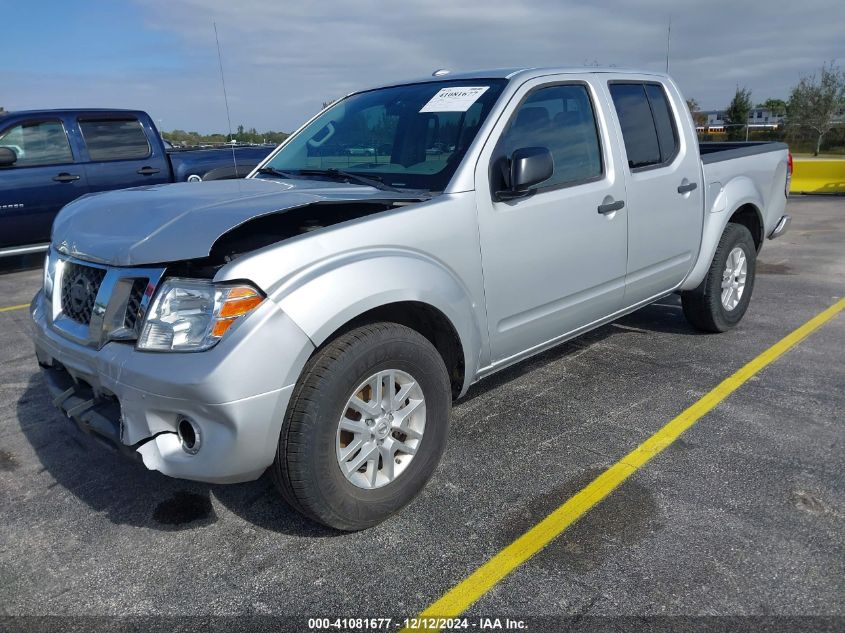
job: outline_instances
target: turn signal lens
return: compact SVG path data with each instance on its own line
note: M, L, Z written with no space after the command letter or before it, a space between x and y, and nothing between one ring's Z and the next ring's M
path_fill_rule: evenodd
M228 319L226 320L220 320L216 321L213 327L212 331L211 336L217 338L222 337L225 332L235 323L235 319Z
M239 299L252 297L259 296L256 290L249 286L237 286L231 288L228 293L228 299Z
M212 337L219 338L233 325L237 318L251 311L263 301L264 297L251 287L247 286L231 287L226 293L224 300L218 311L211 333Z
M238 318L246 314L262 303L264 297L253 287L245 285L238 286L223 286L218 288L218 306L210 335L215 340L220 338L235 322Z
M232 290L223 304L219 312L219 317L224 318L241 316L256 307L263 301L263 297L251 288L245 287L237 287Z

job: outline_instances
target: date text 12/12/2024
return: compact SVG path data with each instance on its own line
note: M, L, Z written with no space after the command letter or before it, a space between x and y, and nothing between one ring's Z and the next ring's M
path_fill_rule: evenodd
M336 618L309 618L307 624L309 631L329 630L354 631L402 629L412 631L469 630L527 630L528 626L526 622L520 619L489 617L468 618L464 617L452 618L423 617L407 618L354 617L340 617Z

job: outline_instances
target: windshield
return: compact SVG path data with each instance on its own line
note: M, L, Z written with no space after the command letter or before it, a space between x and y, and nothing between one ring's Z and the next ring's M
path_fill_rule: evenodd
M399 86L358 93L333 105L288 142L264 167L297 177L321 177L314 170L335 170L367 177L392 187L443 191L505 85L506 80L453 80ZM269 169L262 175L273 177Z

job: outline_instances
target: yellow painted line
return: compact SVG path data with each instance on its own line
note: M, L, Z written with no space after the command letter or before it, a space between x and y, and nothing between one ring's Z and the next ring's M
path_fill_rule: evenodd
M28 308L30 304L19 304L21 305L16 305L5 307L0 308L0 313L18 310L26 308Z
M429 606L417 618L420 627L411 630L439 630L436 619L457 617L513 571L540 551L567 528L624 482L631 475L670 445L684 432L752 377L845 309L845 297L786 336L727 378L603 473L541 521L499 552L466 578Z

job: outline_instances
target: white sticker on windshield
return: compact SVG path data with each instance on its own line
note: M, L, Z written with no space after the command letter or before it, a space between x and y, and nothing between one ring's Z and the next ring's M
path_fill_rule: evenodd
M420 112L466 112L469 108L488 88L486 85L482 87L453 87L443 88L437 93L421 108Z

